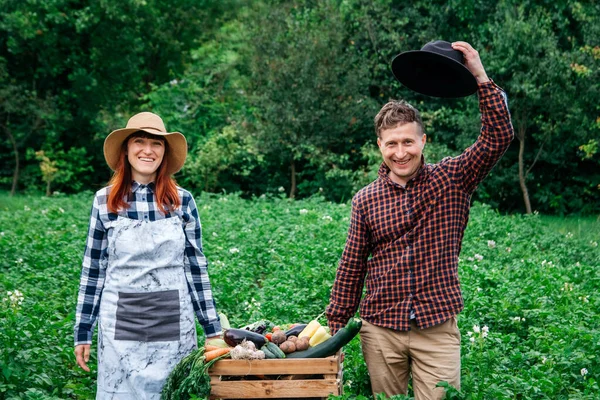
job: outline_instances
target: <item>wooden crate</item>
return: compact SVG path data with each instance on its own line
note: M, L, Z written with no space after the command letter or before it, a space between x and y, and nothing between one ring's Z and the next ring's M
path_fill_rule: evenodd
M211 399L269 399L282 398L286 399L299 398L318 398L325 399L329 394L342 395L342 377L343 373L340 354L326 358L306 359L233 360L228 359L217 361L208 371L211 378Z

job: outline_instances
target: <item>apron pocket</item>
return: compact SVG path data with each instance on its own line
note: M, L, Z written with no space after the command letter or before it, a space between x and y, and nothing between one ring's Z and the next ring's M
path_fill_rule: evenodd
M180 340L180 303L178 290L167 290L169 291L134 293L119 292L119 298L117 304L115 332L115 340L126 340L147 342L176 341Z

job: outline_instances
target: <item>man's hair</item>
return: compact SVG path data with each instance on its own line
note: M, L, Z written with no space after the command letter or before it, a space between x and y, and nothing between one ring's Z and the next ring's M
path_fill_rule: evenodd
M394 99L383 106L374 119L374 125L377 136L381 138L381 131L388 129L392 129L399 125L415 122L419 125L421 133L422 135L424 132L423 125L419 111L404 100L398 101Z

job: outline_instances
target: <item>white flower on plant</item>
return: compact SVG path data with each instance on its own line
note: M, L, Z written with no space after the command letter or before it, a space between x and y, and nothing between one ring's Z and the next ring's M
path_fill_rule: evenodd
M588 296L579 296L578 298L584 303L589 303L589 299Z
M479 254L475 254L474 257L476 259L479 261L483 260L484 257L483 256Z
M229 252L232 254L236 254L240 252L241 251L237 248L233 248L229 249Z
M58 208L59 212L64 214L65 212L66 211L62 208L60 207Z
M8 302L10 303L10 307L15 308L22 305L24 298L24 297L23 293L18 290L13 290L15 291L8 291L7 294L8 297L3 298L3 301Z
M579 267L580 266L581 266L580 262L576 262L575 266Z
M478 269L478 265L474 264L473 266L473 270L477 270Z
M24 211L30 211L31 210L28 206L24 206Z
M41 212L41 214L45 216L47 214L48 210L47 209L43 209Z
M478 287L477 289L476 287L476 291L479 292L483 291L483 289Z
M473 343L475 342L475 337L470 337L470 342Z
M281 193L285 191L285 188L282 186L281 185L278 189L279 192Z
M299 210L299 213L302 215L304 215L308 213L308 210L306 209L303 209Z
M473 331L476 333L480 333L480 327L478 325L474 325L473 327Z
M228 198L226 197L221 197L220 196L219 201L223 202L227 202L228 200Z
M488 240L488 242L487 243L489 248L495 248L496 246L496 242L493 240Z
M0 236L5 236L5 233L4 232L0 232Z
M574 235L572 234L574 233L568 232L567 233L565 236L568 240L569 239L573 238Z
M326 215L322 217L322 219L330 222L334 219L331 216L327 215Z
M506 250L509 254L512 250L510 247L507 247Z
M218 237L218 233L216 232L212 232L212 236L214 237Z
M271 249L267 251L272 254L277 252L274 250L276 249Z
M474 262L474 258L472 257L468 257L467 260L472 262L473 260Z
M176 79L174 79L169 82L172 86L174 86L178 84L178 80Z
M24 260L22 259L24 258L18 258L15 262L18 264L22 264Z
M573 291L574 285L571 283L565 282L563 286L562 288L561 286L561 291Z
M467 334L468 337L472 337L473 333L474 332L468 331Z
M586 376L588 374L588 370L586 368L582 368L580 372L582 376Z
M593 247L598 247L598 242L594 241L590 241L590 243L592 246Z
M482 332L487 334L489 331L489 327L486 325L485 324L482 328Z
M544 358L543 356L541 360L543 365L544 364L545 364L547 360L548 359L544 356Z

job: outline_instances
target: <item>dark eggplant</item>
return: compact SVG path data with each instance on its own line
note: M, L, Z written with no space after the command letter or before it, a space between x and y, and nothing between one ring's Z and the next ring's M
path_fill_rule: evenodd
M285 332L286 337L293 336L298 336L304 329L307 325L308 324L301 324L299 325L294 326L296 327L291 328Z
M255 344L256 348L259 349L265 344L267 340L265 336L248 330L242 329L228 329L224 331L224 341L229 345L233 347L237 345L242 343L244 340L251 341Z

